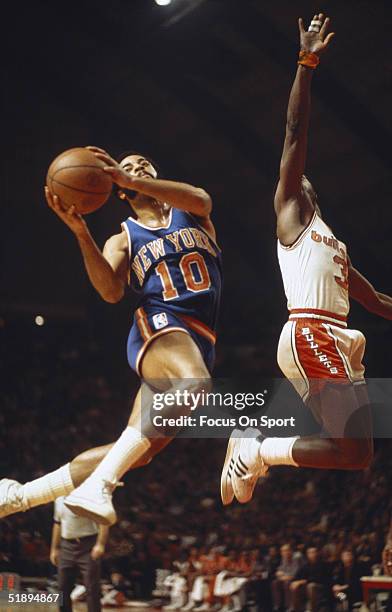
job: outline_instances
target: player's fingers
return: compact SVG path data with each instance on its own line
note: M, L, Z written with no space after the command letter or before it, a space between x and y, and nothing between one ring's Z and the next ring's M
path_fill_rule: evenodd
M72 205L66 210L66 212L69 216L73 216L75 213L75 207L76 206Z
M47 188L46 187L47 193L47 201L50 207L53 210L57 213L61 213L62 211L61 207L59 203L59 199L57 195L51 193L49 189Z
M53 195L52 199L53 201L53 207L55 211L61 214L62 213L66 212L66 211L62 205L61 201L58 195Z
M335 34L336 33L332 32L330 33L329 33L327 37L326 37L324 41L324 45L327 46L331 40L335 35Z
M114 175L118 172L117 168L116 168L112 166L105 166L103 169L103 171L108 173L109 174Z
M95 157L96 157L111 166L117 165L117 162L106 153L96 152L94 153Z
M50 207L53 207L53 201L52 196L50 192L48 187L46 185L44 188L45 197L47 202Z
M95 146L90 145L85 147L86 148L91 151L94 152L99 152L107 154L106 153L106 151L100 148Z
M300 17L298 20L299 31L301 35L302 34L305 33L305 29L303 19Z
M324 21L324 22L320 30L320 34L321 38L325 38L324 37L328 28L330 22L330 18L328 16Z

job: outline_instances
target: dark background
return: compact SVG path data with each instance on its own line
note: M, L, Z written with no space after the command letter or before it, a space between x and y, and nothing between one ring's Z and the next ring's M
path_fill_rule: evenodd
M10 5L3 33L7 41L4 128L6 184L3 206L2 326L16 322L27 330L37 312L46 316L46 331L60 325L83 326L93 336L105 342L112 358L125 360L125 340L132 313L132 297L115 306L103 304L88 283L74 237L46 207L42 192L47 169L52 158L68 147L96 144L115 154L126 148L140 149L157 159L167 177L187 181L204 187L213 195L215 224L224 255L225 289L219 343L233 369L238 358L256 372L276 373L275 354L279 331L286 317L285 299L277 263L272 193L277 174L283 139L288 94L295 71L298 47L297 16L310 20L315 10L324 10L332 19L336 35L315 76L307 173L318 192L323 214L339 238L347 242L353 263L368 276L380 290L392 292L390 265L391 185L390 181L391 103L391 55L392 9L390 1L354 0L317 2L284 0L174 0L169 7L159 7L151 0L115 0L111 2L23 2ZM390 334L390 324L354 308L352 324L363 327L368 339L368 374L389 377L389 365L381 353ZM118 228L128 211L112 199L103 209L87 218L99 246Z

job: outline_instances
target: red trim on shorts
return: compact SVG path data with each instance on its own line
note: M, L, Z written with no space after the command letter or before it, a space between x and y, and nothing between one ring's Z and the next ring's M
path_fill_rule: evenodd
M149 324L147 315L142 307L136 310L136 322L139 329L141 335L144 341L145 342L149 340L153 334L153 333Z
M338 350L335 339L329 332L322 321L315 319L303 319L297 322L295 333L295 344L299 361L310 383L311 394L319 392L327 382L343 383L351 383L350 379L346 370L344 361Z
M216 342L216 336L215 332L208 327L208 326L197 319L186 315L180 315L180 318L194 331L199 334L203 336L208 340L214 345Z
M345 316L339 315L332 312L320 309L306 308L298 308L290 310L290 314L299 314L303 313L308 314L316 314L322 316L324 316L336 319L343 322L347 322L347 317Z

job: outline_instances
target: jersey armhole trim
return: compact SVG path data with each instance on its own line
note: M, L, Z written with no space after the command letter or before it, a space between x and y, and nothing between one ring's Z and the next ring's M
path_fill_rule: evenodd
M121 222L121 226L125 232L127 237L128 247L128 252L129 256L128 263L128 284L130 287L131 281L131 268L132 248L132 243L129 229L126 222L123 222L122 224Z
M192 218L198 225L201 229L208 237L210 239L220 252L221 252L221 249L217 242L206 229L202 226L198 220L197 216L196 216L191 213L187 211L183 211Z
M278 241L279 247L286 251L292 250L297 247L311 228L317 216L317 213L315 209L312 217L308 224L301 232L295 241L290 245L284 245L280 242L279 238Z

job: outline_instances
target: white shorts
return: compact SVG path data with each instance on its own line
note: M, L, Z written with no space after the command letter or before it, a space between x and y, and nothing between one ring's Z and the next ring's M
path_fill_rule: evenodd
M235 577L228 576L228 572L224 570L217 575L215 584L214 589L214 595L221 597L232 595L240 590L249 579L242 577Z
M350 329L315 318L299 318L290 320L284 325L279 341L277 358L280 369L293 385L303 400L314 394L319 393L323 386L329 382L352 384L364 384L364 367L362 363L365 349L366 339L360 331Z

